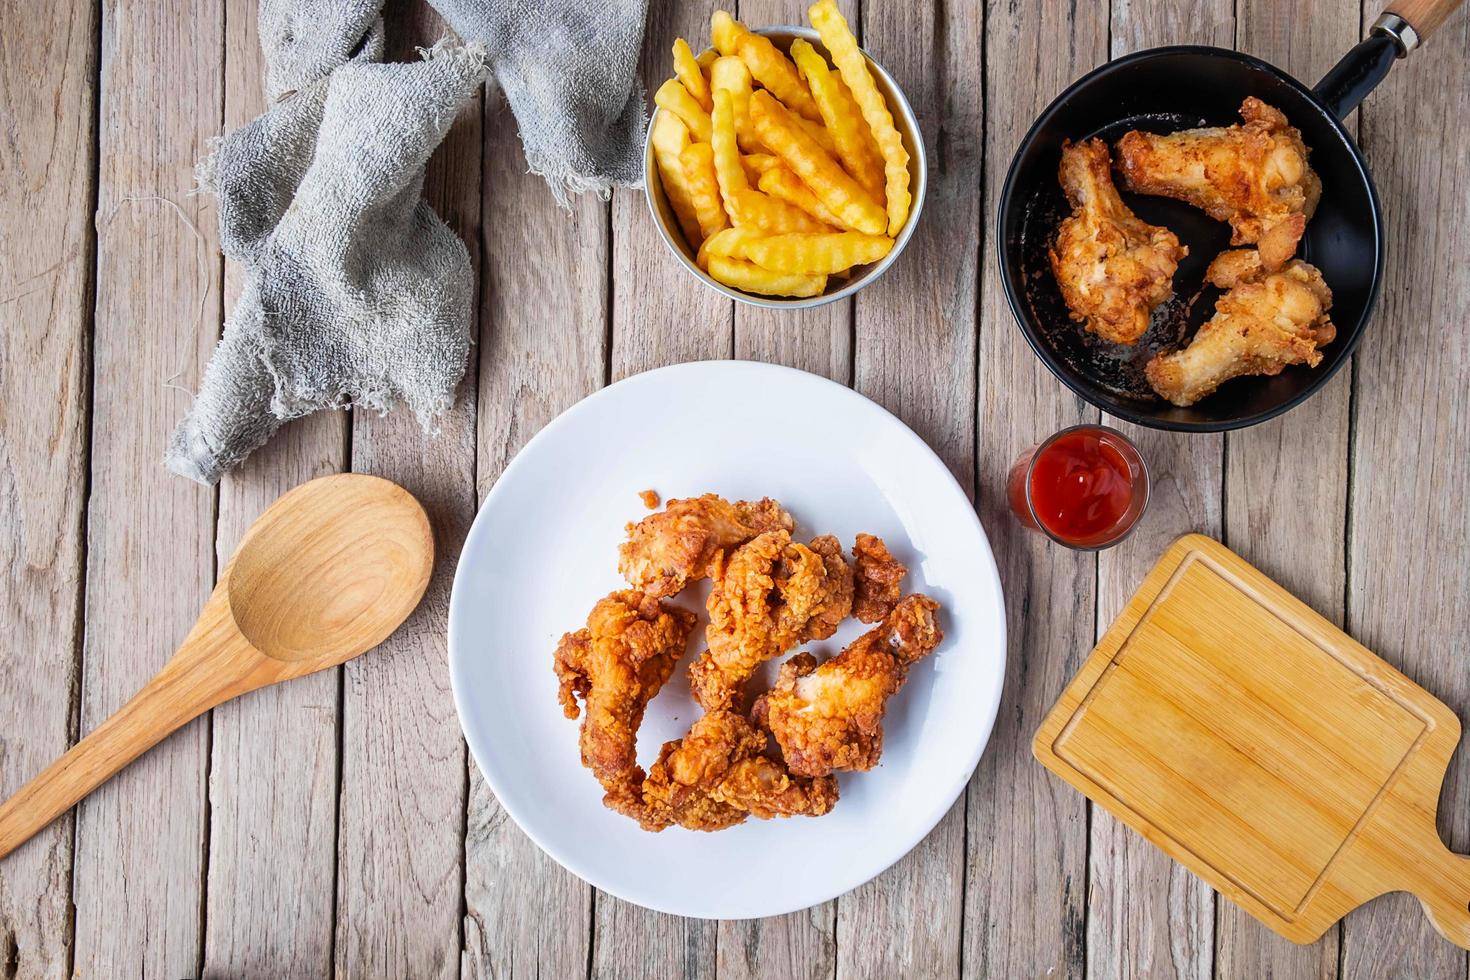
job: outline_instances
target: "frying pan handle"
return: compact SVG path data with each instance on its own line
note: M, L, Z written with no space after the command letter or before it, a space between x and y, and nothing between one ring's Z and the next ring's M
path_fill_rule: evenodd
M1378 32L1381 24L1383 29L1394 34L1406 54L1441 26L1460 5L1463 0L1393 0L1374 25L1374 31Z
M1369 36L1344 56L1315 87L1314 92L1327 108L1341 119L1354 110L1388 73L1395 61L1406 56L1459 7L1463 0L1394 0L1373 24Z

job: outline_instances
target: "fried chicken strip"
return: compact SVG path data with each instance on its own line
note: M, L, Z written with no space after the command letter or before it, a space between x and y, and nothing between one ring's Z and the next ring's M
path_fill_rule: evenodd
M564 634L554 653L554 667L559 683L559 699L567 718L579 717L578 698L586 709L580 733L582 764L594 773L606 792L604 803L611 808L635 816L641 815L641 786L646 776L636 760L636 736L648 703L670 677L697 620L694 614L661 604L657 599L635 590L615 591L594 605L585 628Z
M735 712L722 710L707 713L696 722L684 738L666 743L642 788L644 807L640 821L644 829L657 831L676 824L692 830L715 831L740 823L750 814L760 819L800 815L819 816L830 811L839 796L836 781L831 777L810 779L793 776L780 762L765 755L768 737Z
M1183 407L1196 403L1230 379L1246 375L1276 375L1286 366L1304 363L1315 368L1322 358L1319 348L1335 339L1335 328L1327 315L1333 298L1318 269L1302 260L1292 260L1276 272L1267 272L1262 258L1256 250L1237 250L1220 253L1207 270L1207 280L1228 292L1217 301L1214 315L1182 351L1154 356L1145 367L1146 375L1154 391L1171 403Z
M1130 131L1117 144L1119 166L1126 188L1134 192L1171 197L1203 209L1214 218L1232 226L1232 245L1257 244L1267 271L1279 270L1292 256L1321 195L1321 182L1308 163L1309 152L1298 129L1290 125L1283 112L1252 96L1244 100L1239 111L1244 124L1185 130L1165 135Z
M853 550L855 562L855 596L852 614L860 621L867 624L879 622L889 615L901 597L900 584L908 569L893 557L882 539L870 534L858 533Z
M902 686L910 666L931 652L944 638L935 618L940 604L925 596L915 594L902 599L881 625L866 633L833 658L819 665L810 653L800 653L782 666L776 685L754 704L753 719L774 734L791 773L814 778L845 770L868 771L879 762L883 741L882 723L888 699Z
M1061 222L1055 244L1049 251L1050 264L1073 319L1083 323L1087 329L1114 343L1132 345L1147 330L1152 310L1170 295L1177 263L1189 253L1172 231L1143 222L1122 202L1110 176L1111 162L1107 145L1098 138L1078 144L1064 143L1059 174L1060 183L1074 209L1072 215Z
M665 509L627 526L628 540L619 547L619 571L632 586L658 599L676 594L690 582L708 576L716 557L765 531L776 529L790 531L795 524L779 503L767 497L757 502L738 501L733 504L712 493L695 498L669 500Z
M696 699L708 711L729 707L739 699L743 686L759 665L805 641L829 637L852 610L855 580L838 541L830 536L815 538L808 546L793 542L786 529L764 532L727 555L716 556L712 577L715 582L707 604L710 620L706 633L708 648L690 668L691 686Z

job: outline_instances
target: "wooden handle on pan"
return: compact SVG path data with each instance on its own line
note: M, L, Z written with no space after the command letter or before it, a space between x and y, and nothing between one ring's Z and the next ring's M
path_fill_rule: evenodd
M1461 4L1462 0L1395 0L1386 8L1385 13L1395 14L1407 21L1418 35L1421 42L1442 25Z

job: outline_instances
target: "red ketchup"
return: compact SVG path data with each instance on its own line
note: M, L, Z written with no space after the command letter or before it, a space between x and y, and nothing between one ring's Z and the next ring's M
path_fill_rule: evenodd
M1087 549L1103 548L1117 542L1131 530L1146 506L1149 491L1148 472L1136 447L1118 431L1099 426L1079 426L1060 431L1022 455L1012 467L1007 481L1010 507L1024 526L1039 531L1069 547Z

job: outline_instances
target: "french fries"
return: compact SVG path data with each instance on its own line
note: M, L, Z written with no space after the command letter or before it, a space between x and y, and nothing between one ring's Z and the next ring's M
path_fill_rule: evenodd
M814 276L792 275L774 272L749 262L717 255L709 255L709 274L715 280L746 292L764 295L799 297L810 297L820 295L826 288L826 276Z
M806 41L798 38L791 43L791 54L808 85L834 144L832 150L847 171L876 199L883 199L885 188L883 161L870 146L865 121L837 76L833 75L823 57Z
M692 201L692 195L683 168L681 156L683 149L690 144L688 130L682 121L673 114L660 113L655 116L651 133L651 142L663 189L687 241L692 245L703 238Z
M695 140L702 142L710 142L710 116L682 83L676 79L670 79L663 83L655 93L654 100L657 105L679 117Z
M789 111L766 92L753 92L750 104L751 121L758 138L768 147L809 186L818 199L847 227L870 234L883 234L886 227L883 210L851 176L795 123Z
M720 194L711 144L692 143L681 150L680 158L691 199L691 203L699 228L701 239L707 239L729 225Z
M755 264L772 271L796 275L823 276L840 272L855 265L873 263L889 253L894 240L882 235L866 235L851 231L832 234L792 234L761 237L741 242L741 253Z
M867 63L834 0L819 0L809 8L808 16L831 55L842 77L871 130L884 160L886 195L887 229L890 236L895 236L906 221L911 201L908 167L909 156L893 123L892 116L868 69Z
M712 110L709 85L702 68L685 39L678 37L672 47L672 54L675 76L706 113Z
M815 44L796 38L788 51L721 10L711 16L711 48L697 54L683 37L672 43L673 76L654 92L657 108L650 136L652 156L666 199L699 267L718 283L758 296L814 297L840 285L858 270L891 255L895 239L910 219L909 159L891 112L834 0L818 0L808 11L831 61Z

